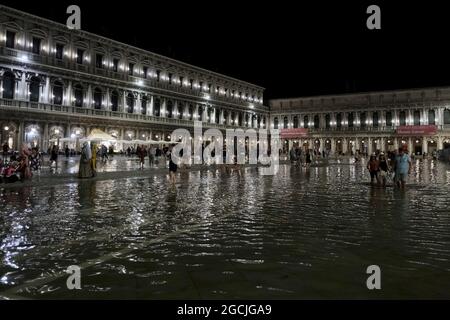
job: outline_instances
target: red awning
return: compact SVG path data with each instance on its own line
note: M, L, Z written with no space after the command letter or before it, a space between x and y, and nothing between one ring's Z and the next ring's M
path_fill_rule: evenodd
M296 128L292 129L281 129L280 132L280 137L283 139L288 139L303 138L308 136L308 129L304 128Z
M399 126L396 131L397 135L406 136L430 135L435 135L437 132L437 126L435 125L423 125L419 126Z

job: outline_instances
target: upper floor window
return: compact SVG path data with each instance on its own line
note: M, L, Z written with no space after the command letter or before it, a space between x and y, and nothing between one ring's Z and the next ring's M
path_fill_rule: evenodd
M373 127L378 127L379 122L378 113L379 112L374 112L372 116Z
M33 102L39 102L40 92L40 79L37 77L32 77L30 83L30 101Z
M36 37L33 37L32 42L32 53L40 55L41 45L41 39Z
M389 111L387 112L386 113L386 126L391 127L392 125L392 113L393 112Z
M143 68L143 76L146 80L147 79L148 73L148 68L149 67L145 66Z
M314 128L318 129L320 126L320 119L318 115L315 115L314 118Z
M96 68L100 68L99 69L103 68L103 55L101 54L96 54Z
M84 52L85 51L81 49L77 49L76 60L77 64L83 64Z
M56 59L62 60L63 58L64 45L59 43L57 43L56 46L56 51L55 55Z
M180 76L179 79L179 83L181 87L183 84L184 77Z
M113 70L114 72L118 72L119 60L120 59L114 58L113 61Z
M129 63L128 73L129 75L133 75L134 73L134 65L133 63Z
M336 116L336 126L337 128L341 128L342 124L342 117L341 113L338 113Z
M303 126L304 128L308 128L309 126L309 118L306 114L304 117L304 121Z
M159 83L160 79L161 71L160 70L156 70L156 79Z
M3 96L4 99L12 99L14 98L15 88L15 75L11 72L8 71L4 73L2 86Z
M415 126L419 126L420 124L420 111L416 110L415 112L414 110L414 124Z
M364 127L362 128L366 127L366 113L364 112L360 114L360 127Z
M194 80L192 79L189 80L190 85L190 89L193 89L193 86Z
M349 113L348 116L348 127L350 128L354 126L354 115L353 113Z
M325 119L325 125L327 129L330 128L331 122L331 118L329 114L326 114Z
M287 129L288 127L288 117L284 117L283 121L283 125L284 129Z
M169 73L168 78L169 76L169 84L172 84L172 79L173 77L172 73Z
M293 121L293 126L294 128L298 128L298 117L296 116L294 116Z
M279 126L278 119L276 116L274 119L274 129L278 129L278 124Z
M11 31L6 31L6 47L10 48L14 48L15 46L15 41L16 33Z
M445 109L444 112L444 125L450 125L450 111L449 109Z
M405 111L401 111L399 115L399 122L400 126L405 126L406 124L406 115Z
M435 111L433 110L429 110L428 115L428 124L431 125L435 125Z

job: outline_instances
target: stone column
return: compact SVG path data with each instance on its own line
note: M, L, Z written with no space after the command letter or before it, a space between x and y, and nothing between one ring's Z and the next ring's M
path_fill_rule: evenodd
M395 151L399 149L399 145L398 140L400 139L396 137L395 136L393 140L394 142L394 149Z
M67 88L66 87L65 101L63 101L63 105L72 106L72 82L70 79Z
M166 109L167 105L165 104L167 104L167 100L166 98L162 98L161 108L160 113L161 111L161 117L166 117Z
M24 141L24 123L22 120L19 124L18 132L17 137L16 150L20 150L21 146L22 148L22 144Z
M344 138L340 141L342 142L341 146L342 144L342 152L345 154L347 154L348 150L348 142L347 138Z
M427 155L428 153L428 146L427 139L428 138L424 137L422 139L422 154L426 153Z
M334 155L336 154L336 139L334 138L332 138L330 139L331 143L331 154Z
M386 150L385 143L385 139L383 136L380 140L380 150L383 152L387 151Z
M369 137L368 139L367 137L367 143L368 145L367 152L369 156L372 155L373 149L372 147L373 139Z
M147 109L147 115L153 115L154 103L154 99L153 95L150 96L150 100L149 107Z
M437 140L437 150L442 150L443 148L443 137L441 136L439 136Z
M408 144L408 151L410 155L414 153L412 141L412 139L413 138L409 137L407 142Z
M47 121L44 125L43 140L42 147L41 151L46 151L48 149L49 135L49 128L48 123Z

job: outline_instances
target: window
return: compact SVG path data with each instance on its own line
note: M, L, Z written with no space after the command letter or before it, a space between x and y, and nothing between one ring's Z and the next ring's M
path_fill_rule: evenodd
M178 119L182 119L183 117L183 109L184 109L182 104L180 102L178 105Z
M351 128L354 126L354 115L353 113L349 113L348 116L348 127Z
M97 88L95 88L94 93L94 108L99 110L100 108L101 110L102 102L102 93L101 89Z
M341 128L342 124L342 117L341 113L338 113L336 116L336 126L337 128Z
M192 79L189 80L190 85L190 89L193 89L193 84L194 80Z
M220 123L220 112L217 108L215 111L215 123L218 124Z
M76 60L77 64L83 64L84 52L85 51L81 49L77 49L77 53Z
M444 125L450 125L450 111L449 109L445 109L444 112Z
M284 117L283 121L283 125L284 129L287 129L288 127L288 118L286 117Z
M360 114L360 127L365 128L366 126L366 113L364 112Z
M111 109L112 111L117 112L118 110L118 106L119 96L117 92L118 91L112 91L111 96Z
M158 70L156 72L156 78L158 79L156 79L159 83L160 79L160 76L161 72L162 71Z
M298 117L296 116L294 116L293 121L293 126L294 128L298 128Z
M141 113L142 115L146 115L147 111L147 100L148 100L147 96L143 96L141 100Z
M145 66L143 68L143 76L146 80L147 79L148 73L148 68L149 67Z
M64 45L62 44L57 43L56 46L56 53L55 55L56 59L62 60L63 58Z
M126 101L128 109L128 113L133 113L134 111L134 97L132 93L129 93L127 96Z
M374 112L372 116L373 127L378 127L379 123L378 112Z
M103 55L101 54L96 54L96 68L100 68L99 69L103 68Z
M153 115L159 117L160 115L160 100L159 98L155 98L154 102L154 106Z
M170 72L168 76L169 78L169 84L172 84L172 78L173 76Z
M309 126L309 118L308 116L304 116L304 122L303 126L304 128L308 128Z
M171 118L173 117L173 102L169 100L167 104L166 117Z
M416 110L415 112L414 110L414 124L415 126L419 126L420 124L420 111Z
M41 46L41 39L36 37L33 37L32 40L32 53L39 55L40 54Z
M129 75L133 75L134 73L134 65L133 63L129 63L128 73Z
M203 121L203 108L204 107L200 106L198 108L198 119L199 121Z
M193 105L189 105L189 112L188 110L189 114L189 120L193 120L193 116L194 112Z
M278 119L276 116L274 119L274 129L278 129L279 123L278 124Z
M40 79L36 77L32 77L30 83L30 101L33 102L39 102L40 92Z
M83 89L81 85L77 84L74 89L74 95L75 101L74 103L76 107L82 107L83 105Z
M179 79L180 83L179 83L181 87L183 84L184 77L180 76Z
M388 111L387 113L386 111L386 126L391 127L392 125L392 112Z
M331 119L329 114L326 114L325 119L325 125L327 129L329 129L331 124Z
M320 126L320 120L318 115L315 115L314 118L314 128L318 129Z
M118 72L119 59L115 58L113 60L113 70L114 72Z
M3 77L3 88L2 86L3 92L3 98L6 99L14 99L15 83L15 77L13 73L11 72L6 72Z
M15 46L15 36L16 36L15 32L9 31L7 31L6 34L6 47L10 48L14 48Z
M399 115L399 122L400 126L405 126L406 124L406 115L405 111L401 111Z
M431 125L435 125L435 111L433 110L429 110L428 115L428 124Z
M62 105L63 99L63 85L61 82L57 81L54 83L53 90L53 104L58 105Z

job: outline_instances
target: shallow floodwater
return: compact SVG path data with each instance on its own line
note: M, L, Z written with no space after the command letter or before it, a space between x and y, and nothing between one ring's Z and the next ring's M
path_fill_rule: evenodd
M417 161L406 191L400 191L389 186L385 189L372 187L368 183L368 173L363 163L354 165L349 159L321 164L308 170L282 165L277 176L260 176L256 168L247 168L242 176L211 170L179 172L177 188L170 187L165 172L153 176L4 189L0 194L0 298L91 298L148 299L177 298L182 299L219 298L450 298L450 166L436 161ZM64 270L71 265L82 266L81 290L67 290ZM366 267L377 264L381 269L381 290L369 291L366 286Z

